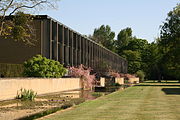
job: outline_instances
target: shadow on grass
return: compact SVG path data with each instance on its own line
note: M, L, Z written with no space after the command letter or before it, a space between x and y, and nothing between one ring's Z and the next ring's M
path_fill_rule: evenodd
M180 88L162 88L162 91L166 93L164 94L171 95L180 95Z
M164 84L150 84L152 85L148 84L141 84L139 85L135 85L138 86L157 86L161 87L166 86L176 87L180 87L180 83L179 85L175 84L177 85L174 85L170 84L172 85Z
M147 81L144 83L171 83L175 84L180 83L179 81L163 81L159 82L155 81Z

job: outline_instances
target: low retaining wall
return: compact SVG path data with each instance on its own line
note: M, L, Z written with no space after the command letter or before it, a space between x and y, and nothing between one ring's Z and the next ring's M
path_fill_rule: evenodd
M105 86L105 78L102 78L101 76L100 81L100 86L106 87Z
M0 79L0 100L12 99L16 97L17 93L17 91L21 89L22 88L28 89L32 89L34 91L38 93L36 94L44 94L56 92L66 91L68 90L79 89L83 88L81 86L81 82L80 78L45 78L7 78L3 79Z
M129 78L128 82L134 84L139 83L139 78Z
M119 83L121 85L125 84L124 83L124 78L115 78L115 83Z

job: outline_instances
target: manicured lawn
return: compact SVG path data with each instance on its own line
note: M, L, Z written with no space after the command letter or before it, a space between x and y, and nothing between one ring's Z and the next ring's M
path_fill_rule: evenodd
M131 87L126 89L126 90L116 92L106 96L98 98L98 99L91 101L86 102L74 107L70 110L64 111L65 112L60 111L56 113L46 117L42 118L44 120L44 119L51 120L180 120L180 83L173 83L169 82L171 83L145 83L141 84L138 86Z

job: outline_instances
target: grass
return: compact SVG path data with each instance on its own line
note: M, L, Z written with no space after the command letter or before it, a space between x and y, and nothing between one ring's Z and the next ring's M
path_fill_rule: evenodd
M58 112L49 116L43 118L43 120L98 120L180 120L180 83L171 82L157 83L151 82L147 82L149 83L143 83L133 87L128 88L123 91L119 91L99 98L95 100L86 102L74 107L72 110L68 110L64 112Z

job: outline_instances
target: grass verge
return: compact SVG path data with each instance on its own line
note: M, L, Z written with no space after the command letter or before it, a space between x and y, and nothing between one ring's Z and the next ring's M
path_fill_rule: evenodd
M99 120L152 120L180 120L180 106L180 101L180 83L154 83L148 82L150 83L143 83L133 87L128 88L123 91L119 91L106 96L100 97L99 99L91 101L86 102L74 107L73 109L68 111L62 112L58 112L52 115L42 118L44 120Z

